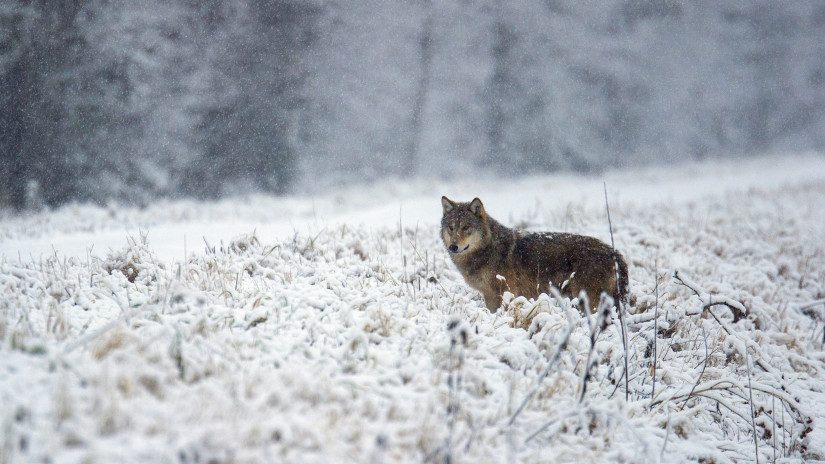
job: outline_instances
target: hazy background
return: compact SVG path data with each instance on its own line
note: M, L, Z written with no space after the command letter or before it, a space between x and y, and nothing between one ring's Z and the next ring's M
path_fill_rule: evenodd
M144 0L0 0L0 206L19 208L76 201L146 203L159 196L209 198L252 191L307 192L389 176L515 176L527 172L566 170L592 172L612 167L722 156L749 156L778 151L825 150L825 4L820 0L747 2L711 0L684 2L657 0L615 1L494 0L384 1Z

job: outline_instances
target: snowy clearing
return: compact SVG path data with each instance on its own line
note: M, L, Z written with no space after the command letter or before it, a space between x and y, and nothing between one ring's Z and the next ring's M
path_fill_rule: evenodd
M397 181L346 190L318 198L260 196L212 203L165 202L142 210L77 206L22 216L0 215L0 447L0 462L295 462L642 462L799 462L825 458L825 157L807 155L617 171L598 178L564 175L457 183ZM509 226L590 234L609 242L602 181L607 181L616 246L628 260L633 304L625 318L628 339L626 352L618 319L599 332L596 316L584 317L562 298L515 299L492 315L450 262L437 235L442 193L460 201L480 196L490 214Z

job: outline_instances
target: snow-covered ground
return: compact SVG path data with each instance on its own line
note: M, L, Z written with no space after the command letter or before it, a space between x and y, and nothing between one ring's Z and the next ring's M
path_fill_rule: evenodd
M763 462L800 462L825 458L825 158L815 154L616 171L597 177L557 175L461 182L395 180L314 197L247 197L212 203L167 201L142 209L78 205L22 216L0 213L0 463L13 462L321 462L686 462ZM479 195L490 214L508 225L589 234L610 242L602 182L607 182L616 246L628 259L633 303L626 318L628 341L625 351L618 318L590 343L595 319L582 316L568 301L542 297L534 302L516 299L492 315L451 264L438 237L441 194L463 201ZM588 358L596 361L581 395Z

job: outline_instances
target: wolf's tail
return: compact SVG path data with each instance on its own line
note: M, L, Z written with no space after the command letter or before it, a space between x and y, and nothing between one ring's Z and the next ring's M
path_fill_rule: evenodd
M629 302L628 295L628 288L629 284L628 279L628 270L627 265L622 255L618 251L614 251L614 261L617 268L617 293L613 296L617 306L617 308L620 302L626 306Z

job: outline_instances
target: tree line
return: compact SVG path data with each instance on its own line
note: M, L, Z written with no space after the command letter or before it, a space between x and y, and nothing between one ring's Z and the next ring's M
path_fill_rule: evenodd
M608 0L597 4L531 0L497 1L336 2L321 0L8 0L0 6L0 205L18 209L76 201L146 203L159 196L209 198L252 191L279 193L332 188L340 183L408 175L454 177L477 173L515 176L528 172L567 170L590 172L618 166L780 150L825 149L825 7L815 0L769 5L731 1Z

